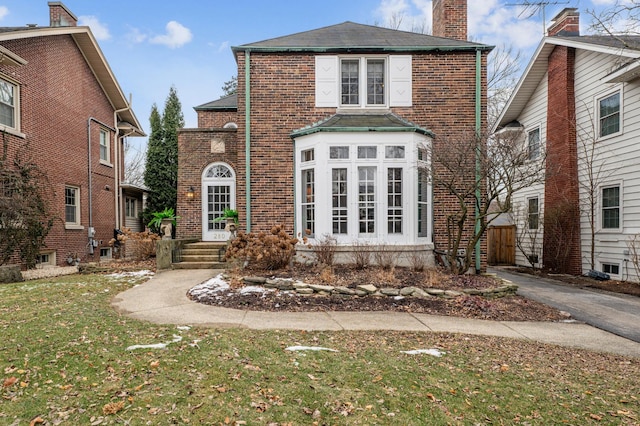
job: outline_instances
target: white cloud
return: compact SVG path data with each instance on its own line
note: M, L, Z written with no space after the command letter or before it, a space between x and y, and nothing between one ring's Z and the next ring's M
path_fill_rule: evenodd
M134 28L132 27L126 35L126 39L130 41L131 43L138 44L143 42L147 40L148 36L147 35L142 33L138 28Z
M97 40L107 40L111 38L110 33L106 24L101 23L97 17L93 16L78 16L78 25L85 26L89 26L92 32Z
M596 6L605 5L612 5L616 3L616 0L591 0L591 3Z
M193 36L189 29L176 21L170 21L166 26L166 34L153 37L149 40L151 43L164 45L172 49L180 47L191 41Z
M225 41L221 43L217 49L217 52L220 53L227 51L229 49L230 43L229 41Z
M4 19L9 13L9 9L5 6L0 6L0 20Z

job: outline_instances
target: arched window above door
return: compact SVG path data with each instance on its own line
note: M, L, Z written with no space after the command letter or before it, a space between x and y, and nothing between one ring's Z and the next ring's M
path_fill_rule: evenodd
M206 178L233 178L234 176L232 170L228 167L222 164L215 164L209 168L206 172L204 176Z

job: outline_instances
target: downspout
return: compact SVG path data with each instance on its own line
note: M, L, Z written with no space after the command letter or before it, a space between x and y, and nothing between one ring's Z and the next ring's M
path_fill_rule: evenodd
M251 143L251 124L250 120L251 116L250 89L250 50L245 50L245 174L246 196L246 231L247 233L251 232L251 170L250 165L251 155L250 151Z
M120 230L121 226L120 219L121 219L120 204L120 144L118 136L119 132L117 117L117 114L131 109L131 96L125 108L115 110L113 115L114 119L115 135L115 171L114 184L115 192L114 190L115 204L115 217L116 219L115 228ZM132 131L127 136L133 133Z
M91 139L91 123L92 121L97 123L104 127L116 132L116 129L115 129L93 117L89 117L87 122L88 142L88 199L89 221L88 227L89 227L88 233L89 235L89 253L94 254L93 237L92 232L93 228L92 209L92 162Z
M480 209L482 192L481 191L481 148L480 144L481 136L481 91L482 87L481 82L481 67L482 59L480 49L476 49L476 86L475 109L475 130L477 143L476 150L476 163L475 167L476 173L476 188L475 195L476 199L475 214L475 228L474 235L478 235L481 229L480 222ZM477 275L481 272L481 244L479 238L475 245L475 271Z

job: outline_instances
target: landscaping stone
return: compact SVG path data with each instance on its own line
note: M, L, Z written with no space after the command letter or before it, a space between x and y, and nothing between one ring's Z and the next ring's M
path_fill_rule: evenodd
M244 282L251 285L262 285L266 288L277 289L283 291L291 291L295 294L302 295L329 295L342 298L347 298L355 296L393 297L399 299L406 297L427 298L431 297L454 298L467 294L489 298L497 298L515 294L518 287L510 282L498 287L486 289L466 289L461 291L432 288L424 289L413 286L400 288L392 287L384 287L380 289L373 284L361 284L355 289L344 286L336 286L306 283L301 281L296 281L290 278L268 278L251 276L242 278Z
M360 290L365 292L369 294L371 294L375 293L378 289L376 286L369 284L365 284L367 285L359 285L357 286L357 290Z
M23 281L23 277L21 273L20 265L5 265L0 267L0 283L4 283L21 282Z
M400 289L400 293L399 294L403 296L410 296L414 294L416 290L420 290L416 287L415 287L409 286L411 287L404 287Z
M309 284L309 288L310 288L317 292L321 292L330 293L334 290L334 286L325 285Z

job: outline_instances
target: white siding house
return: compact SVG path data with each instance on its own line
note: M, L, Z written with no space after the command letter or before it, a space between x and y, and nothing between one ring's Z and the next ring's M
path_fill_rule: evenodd
M573 253L579 252L579 272L584 273L593 270L608 273L613 279L640 280L632 262L633 250L629 250L629 241L640 232L640 156L640 89L640 61L640 50L626 48L618 39L602 36L581 36L564 21L569 17L577 23L576 9L565 9L555 20L553 35L543 39L500 117L494 130L519 125L531 147L530 135L538 129L540 145L548 148L554 144L565 144L576 151L562 161L571 159L578 166L574 178L578 181L579 229L579 244L571 248ZM558 189L550 188L549 179L558 169L551 170L549 164L563 164L555 155L547 157L547 184L519 192L514 199L514 210L524 212L517 216L518 235L527 237L531 223L527 223L533 199L537 198L539 246L541 251L552 250L549 239L543 237L545 194L547 198ZM573 104L559 121L566 120L574 134L567 145L567 137L562 142L551 122L559 117L550 117L550 105L558 91L573 97ZM559 48L566 59L564 63L566 75L559 77L555 67ZM530 264L524 254L519 252L516 260L521 266ZM640 46L640 37L627 37L627 41ZM592 249L592 215L594 236ZM542 263L542 253L527 253L538 254Z

